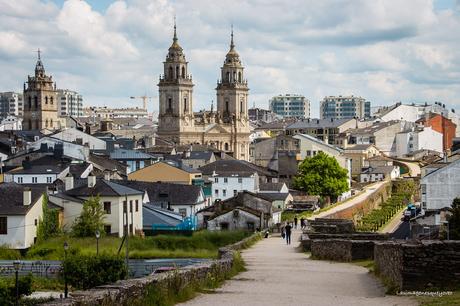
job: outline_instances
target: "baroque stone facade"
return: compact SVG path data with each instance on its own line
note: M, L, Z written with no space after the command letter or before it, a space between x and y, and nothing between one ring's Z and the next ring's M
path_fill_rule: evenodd
M221 78L217 84L217 106L215 111L211 104L211 110L193 113L193 82L188 70L188 65L182 48L179 44L176 32L176 26L174 26L174 33L173 42L168 51L164 65L164 71L160 78L158 85L159 89L159 114L158 137L172 141L177 145L190 144L202 144L211 146L231 154L238 159L249 160L249 139L250 131L248 115L248 91L247 80L244 79L244 69L234 45L232 31L230 47L221 70Z
M46 75L44 67L40 57L40 51L38 51L38 58L35 69L35 76L28 76L27 87L25 82L24 85L24 96L23 130L41 130L46 128L52 130L60 128L60 122L58 118L58 105L56 85L53 81L52 76Z

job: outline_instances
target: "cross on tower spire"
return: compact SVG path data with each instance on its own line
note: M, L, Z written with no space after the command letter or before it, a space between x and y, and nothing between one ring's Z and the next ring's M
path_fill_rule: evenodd
M174 34L173 41L176 43L178 39L177 40L176 25L176 17L174 14Z
M38 60L41 60L41 52L39 47L37 51L38 56Z

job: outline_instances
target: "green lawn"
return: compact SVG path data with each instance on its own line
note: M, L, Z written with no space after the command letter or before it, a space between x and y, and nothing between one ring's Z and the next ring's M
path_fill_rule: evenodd
M140 259L163 258L213 258L217 257L219 247L234 243L247 237L252 233L241 231L225 231L219 232L199 231L190 236L168 235L162 235L142 238L138 237L130 237L129 242L130 258ZM58 260L63 258L64 254L63 244L66 240L69 245L69 253L96 254L96 238L80 238L60 236L35 245L30 248L25 256L21 257L19 252L11 251L0 247L0 259L15 259ZM122 239L115 237L104 237L99 240L99 252L104 253L116 254L120 246ZM125 255L125 245L120 253Z

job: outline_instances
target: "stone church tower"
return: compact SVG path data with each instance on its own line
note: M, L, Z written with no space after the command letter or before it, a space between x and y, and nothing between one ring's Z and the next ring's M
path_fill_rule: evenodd
M182 48L178 43L175 24L173 42L168 51L164 65L164 71L160 78L158 85L159 89L159 121L157 133L158 137L172 142L177 145L199 144L209 146L225 152L238 159L249 160L249 140L250 130L248 116L248 90L247 82L244 78L244 70L234 44L232 30L230 47L220 72L221 78L217 84L217 110L212 109L208 111L193 112L193 84L191 76L188 72L188 65Z
M164 71L158 83L159 89L159 121L158 134L177 143L182 143L186 133L193 132L194 123L192 94L194 85L191 77L188 73L188 63L185 58L182 47L178 44L178 40L176 30L176 25L174 25L174 33L173 42L168 51L164 65Z
M35 69L35 76L28 76L27 87L25 82L24 85L24 102L23 129L26 130L41 130L46 128L52 130L60 128L60 124L57 110L58 106L56 86L52 79L52 76L47 76L40 56L40 50L38 50L38 58Z

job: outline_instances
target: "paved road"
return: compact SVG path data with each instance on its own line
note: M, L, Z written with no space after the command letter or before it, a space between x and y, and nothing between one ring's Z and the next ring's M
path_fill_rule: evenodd
M326 217L334 213L353 206L357 204L365 199L375 192L384 184L387 183L384 181L380 181L382 182L378 182L366 187L365 188L364 192L349 200L344 202L344 203L324 212L314 215L310 218L308 219L322 218Z
M400 211L398 211L388 224L381 230L378 232L385 233L392 233L396 231L400 226L403 222L401 219L403 217L403 213L406 208L407 207L403 207Z
M280 237L273 237L261 241L251 248L243 252L243 257L247 265L247 271L241 273L218 289L213 293L200 295L194 299L180 305L212 306L239 305L263 306L274 305L308 305L323 306L338 305L349 306L374 305L382 306L389 305L393 306L398 305L405 306L418 305L408 297L385 296L383 287L365 268L343 263L333 263L326 261L310 260L305 254L296 251L297 241L288 247ZM299 238L299 232L295 232L293 240Z

